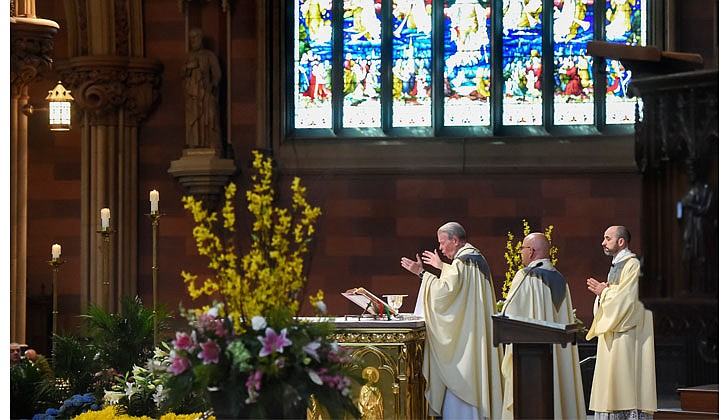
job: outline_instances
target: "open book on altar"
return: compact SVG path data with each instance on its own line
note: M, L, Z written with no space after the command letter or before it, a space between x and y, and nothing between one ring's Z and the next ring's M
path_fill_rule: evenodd
M369 314L376 316L385 316L389 314L396 317L399 313L381 299L363 287L353 288L341 293L340 294L356 304Z

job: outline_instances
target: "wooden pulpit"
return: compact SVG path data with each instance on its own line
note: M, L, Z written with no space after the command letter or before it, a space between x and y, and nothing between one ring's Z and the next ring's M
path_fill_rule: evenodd
M560 344L564 346L569 343L575 344L579 327L575 324L562 324L512 316L493 315L493 345L506 344L513 344L513 385L514 419L554 419L553 363L553 344Z

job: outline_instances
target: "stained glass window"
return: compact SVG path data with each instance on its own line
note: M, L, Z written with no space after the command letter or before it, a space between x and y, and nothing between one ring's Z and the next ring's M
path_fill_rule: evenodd
M646 0L529 0L296 0L287 4L295 25L290 28L291 52L288 108L294 130L326 129L330 136L352 136L365 132L375 136L404 133L411 127L415 136L498 135L508 127L527 133L545 134L556 127L595 127L600 130L607 124L633 125L636 100L625 96L631 75L619 61L592 57L587 54L587 43L597 40L636 45L646 45ZM594 71L595 66L606 69L606 82L601 73Z
M543 29L542 20L542 4L540 0L503 0L503 15L503 78L504 82L503 91L503 125L542 125L542 33Z
M606 10L605 37L608 42L620 43L630 45L645 45L646 15L643 5L643 0L606 0ZM627 98L627 87L631 78L631 72L625 69L623 65L617 60L606 59L606 120L607 124L617 124L634 123L635 104L637 98Z
M368 127L381 127L381 7L373 0L344 0L343 29L343 49L344 53L343 70L343 126L347 128Z
M332 9L331 1L321 0L297 0L295 4L296 10L298 33L294 48L295 66L297 74L296 78L295 123L295 128L329 128L332 124L332 101L331 78L332 52L332 27L331 23Z
M392 29L392 48L393 64L392 68L393 98L393 126L397 127L418 126L430 126L432 111L431 89L432 79L431 75L432 53L432 6L423 0L393 0Z
M444 43L444 126L490 126L490 86L491 82L490 57L490 30L491 22L490 17L491 9L489 1L469 0L445 0L444 5L443 21Z
M593 58L587 55L587 42L594 40L594 23L593 0L556 0L554 4L553 25L554 59L554 125L569 125L594 124L594 97Z

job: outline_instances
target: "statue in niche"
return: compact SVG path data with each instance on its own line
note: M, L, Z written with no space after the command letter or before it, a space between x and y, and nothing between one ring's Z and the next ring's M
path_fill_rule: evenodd
M683 229L683 258L687 261L689 265L696 264L699 266L705 264L706 256L705 238L706 232L706 228L709 228L707 221L713 200L713 192L708 184L695 181L680 202L685 213L685 225Z
M375 368L370 366L363 369L361 377L367 381L362 387L359 394L358 406L362 420L379 420L384 419L384 411L382 395L376 384L379 380L379 371Z
M186 148L212 148L218 150L221 146L221 136L219 108L219 85L221 78L221 71L218 58L212 51L203 48L203 35L199 27L189 30L189 51L182 69L185 91L185 106Z

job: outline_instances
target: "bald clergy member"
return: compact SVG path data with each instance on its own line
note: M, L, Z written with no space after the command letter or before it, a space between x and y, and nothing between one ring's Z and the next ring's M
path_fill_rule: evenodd
M421 306L427 332L424 352L423 373L427 381L426 394L431 416L440 416L444 419L470 419L497 418L501 412L502 397L500 367L501 351L492 344L492 316L495 312L495 299L490 270L484 257L474 246L467 242L465 229L457 222L449 222L438 228L437 237L440 252L453 261L449 264L442 262L437 250L423 252L422 259L418 253L415 261L405 257L401 259L402 267L420 277L421 283L417 306ZM440 277L423 269L423 262L441 271Z
M563 275L555 269L549 257L550 243L544 234L536 232L530 234L524 238L521 254L524 267L516 273L503 308L503 313L507 316L517 316L564 324L571 324L575 322L569 287ZM554 419L586 419L586 412L577 346L570 343L563 347L559 344L553 345L553 359ZM513 363L512 344L507 344L501 368L504 379L504 393L502 419L514 419L513 382Z
M593 278L586 279L588 290L596 295L594 306L594 320L586 337L587 341L598 336L596 359L589 408L595 412L594 419L651 419L657 407L652 313L639 301L639 282L641 267L639 258L628 248L631 236L625 226L611 226L605 231L602 245L604 253L614 258L606 282L601 282Z

